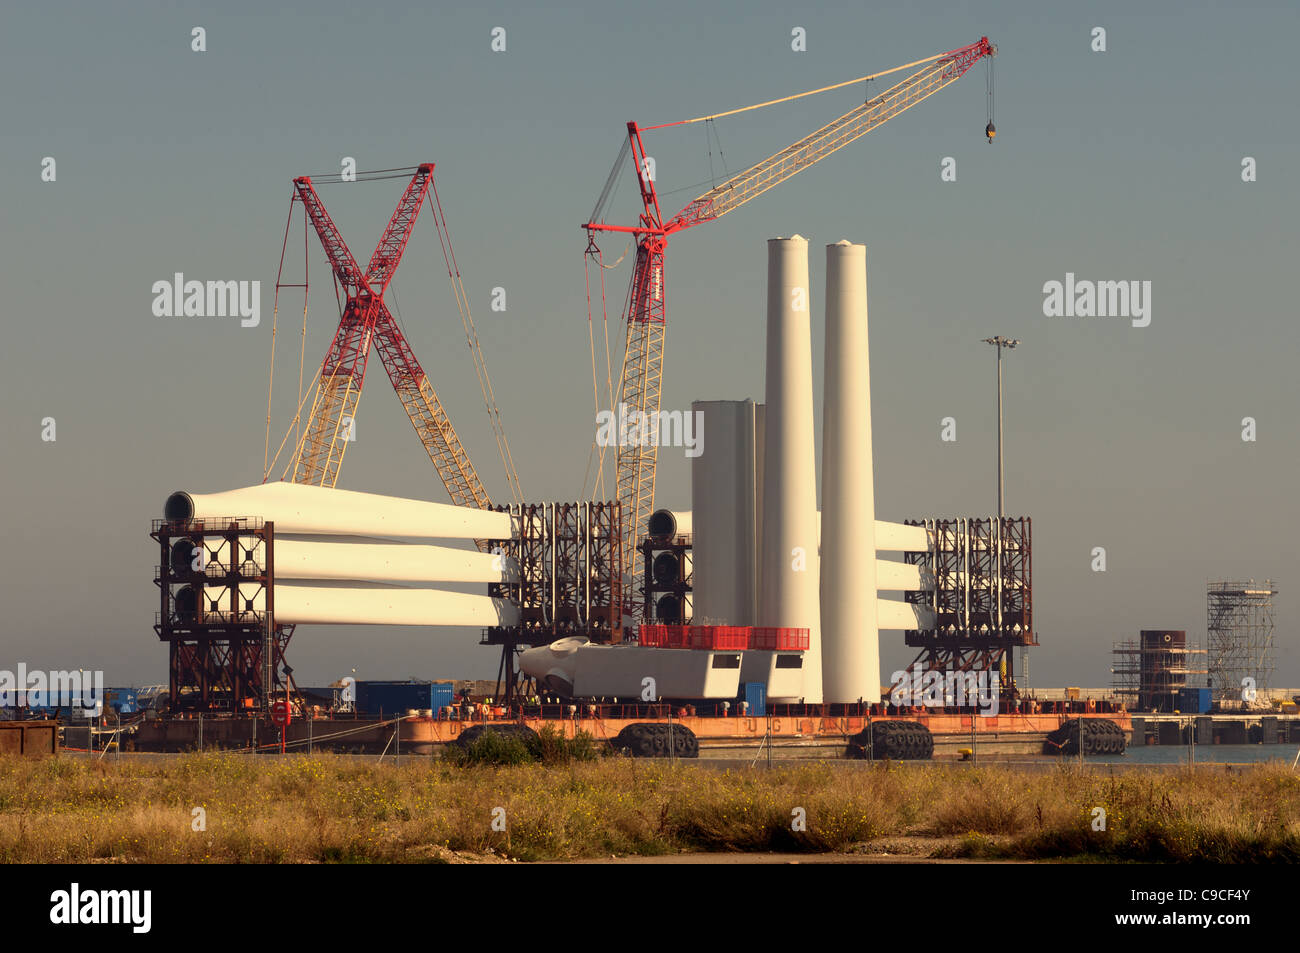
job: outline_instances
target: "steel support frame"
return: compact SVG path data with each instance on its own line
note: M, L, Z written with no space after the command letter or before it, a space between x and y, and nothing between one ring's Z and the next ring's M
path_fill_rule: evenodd
M642 538L639 547L641 555L641 578L645 579L642 612L642 621L673 625L690 625L691 619L686 612L686 596L693 591L693 572L687 572L687 554L692 551L692 538L687 536L667 537L646 537ZM661 582L654 573L654 563L659 555L669 552L677 558L677 577L667 582ZM657 608L659 598L670 594L677 598L682 609L681 619L660 619Z
M502 646L502 658L498 673L498 695L509 703L518 691L514 657L523 646L544 645L567 636L582 636L601 644L619 643L623 638L623 613L621 580L619 576L619 546L622 530L617 502L558 502L495 507L500 512L510 513L517 532L513 539L484 541L489 550L518 563L520 582L489 585L489 595L513 601L519 608L519 625L484 629L481 644Z
M921 649L912 665L924 671L1006 671L1003 694L1012 697L1018 694L1015 684L1013 647L1037 645L1032 609L1032 535L1030 518L1018 517L906 520L907 524L925 527L932 542L930 551L905 553L905 562L922 567L922 575L933 575L934 589L907 592L906 601L929 608L935 615L935 628L926 630L910 630L905 633L905 645Z
M285 653L295 627L274 622L274 524L233 518L187 522L154 521L151 536L161 547L155 582L160 592L160 606L154 632L169 646L169 698L173 711L246 714L245 699L253 699L255 710L267 714L274 692L294 689L290 675L281 682L276 673L286 670ZM190 551L202 554L198 569L183 559L173 560L172 547L181 540L191 543ZM176 593L184 586L192 587L196 597L193 615L177 606Z

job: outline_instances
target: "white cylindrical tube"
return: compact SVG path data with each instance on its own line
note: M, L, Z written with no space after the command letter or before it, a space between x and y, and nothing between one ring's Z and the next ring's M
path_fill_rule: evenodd
M754 626L757 615L757 512L761 505L757 477L761 441L757 432L760 405L751 400L734 401L697 401L691 405L702 425L701 453L691 462L692 514L700 517L694 524L693 542L694 566L693 590L696 617L720 625Z
M932 590L934 586L933 574L928 570L923 574L920 566L877 558L875 562L876 572L876 587L878 591L907 591ZM825 619L825 607L822 615ZM822 576L825 578L825 569Z
M680 582L691 579L693 571L693 558L692 551L688 550L680 554L674 551L669 550L658 553L653 559L651 573L655 584L661 588L672 588Z
M385 587L379 588L313 586L293 583L276 583L274 593L276 622L302 624L364 624L459 626L510 626L518 623L518 608L508 601L479 595L424 588Z
M176 491L165 501L164 516L169 520L218 519L228 517L251 517L274 523L277 533L341 534L378 537L500 539L511 539L511 519L508 514L445 504L283 482L275 482L210 494Z
M655 623L675 625L683 624L692 617L691 594L687 593L680 599L676 594L668 593L658 597L655 606Z
M759 625L809 629L809 648L804 654L803 702L816 705L823 701L821 648L815 442L814 438L808 247L806 239L798 236L768 241L766 380L761 574Z
M821 564L822 661L824 701L830 703L878 702L880 698L879 634L873 609L877 588L868 337L866 246L843 241L826 247L826 329L823 414L823 478Z
M673 511L666 509L660 509L653 512L647 521L647 535L661 537L673 537L687 535L691 535L693 530L691 511Z
M934 611L925 606L887 599L876 598L875 603L875 616L878 629L926 630L934 628Z
M361 580L383 582L518 582L518 567L514 560L498 554L419 544L372 542L359 543L284 538L277 536L274 543L275 574L278 579L316 579Z
M518 608L509 601L485 596L428 588L415 588L359 582L344 586L320 580L299 583L279 581L274 584L274 616L277 623L409 625L438 626L510 626L518 623ZM210 621L227 618L231 610L229 589L223 586L204 586L201 607L194 587L184 586L176 591L175 609L185 620L192 620L199 610ZM239 611L263 612L266 607L266 589L258 587L241 587Z
M928 534L925 526L912 526L898 523L875 520L875 542L877 551L925 552L929 550Z

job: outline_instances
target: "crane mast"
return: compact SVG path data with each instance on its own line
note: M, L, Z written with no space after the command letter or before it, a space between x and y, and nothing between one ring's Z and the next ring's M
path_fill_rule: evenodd
M632 121L627 124L628 143L644 208L636 226L620 226L592 220L584 224L591 246L596 232L624 232L635 236L637 249L626 316L628 330L617 403L642 420L657 422L660 406L666 323L664 260L667 238L674 233L721 217L818 162L957 80L982 58L996 56L997 48L984 36L979 42L908 65L926 65L875 97L694 199L672 218L664 222L653 180L648 172L641 134L644 130ZM623 580L633 577L638 537L654 507L658 441L642 439L618 446L616 456L616 485L624 529L619 553ZM625 589L627 606L635 606L644 582L639 571ZM711 120L716 116L705 116L653 128ZM993 128L991 118L985 133L992 142ZM734 112L772 104L768 102Z

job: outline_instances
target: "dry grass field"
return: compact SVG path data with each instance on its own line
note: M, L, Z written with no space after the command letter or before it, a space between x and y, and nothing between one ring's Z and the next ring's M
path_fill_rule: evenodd
M0 862L437 862L510 858L523 861L707 851L780 852L883 851L938 857L1242 862L1300 860L1300 779L1278 766L1135 771L1113 776L1067 766L1035 772L998 767L820 764L728 772L695 764L610 759L501 767L452 765L434 760L396 764L334 756L252 757L235 754L197 754L156 761L0 760ZM1093 830L1097 807L1106 810L1106 830Z

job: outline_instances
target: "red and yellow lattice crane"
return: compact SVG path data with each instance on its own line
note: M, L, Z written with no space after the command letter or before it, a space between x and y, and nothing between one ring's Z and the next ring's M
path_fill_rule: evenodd
M717 219L823 159L960 78L982 58L996 55L996 47L984 36L977 43L882 72L811 91L718 114L643 128L629 121L626 140L615 169L631 153L643 207L637 225L613 225L600 220L616 175L612 173L589 221L582 226L588 233L587 255L599 258L596 232L630 233L636 243L636 255L626 312L627 337L616 408L625 407L640 420L656 420L660 405L665 333L664 252L670 234ZM642 140L644 131L713 120L874 79L919 66L917 72L805 137L697 197L672 218L664 220ZM631 580L638 539L653 508L658 442L634 441L616 447L616 488L624 528L620 551L623 580ZM637 604L643 580L638 578L623 587L629 605ZM985 132L990 143L994 135L990 88L990 116Z
M522 502L522 494L491 389L433 180L433 163L425 163L416 168L364 271L354 258L308 177L294 179L294 201L301 203L325 251L343 301L339 323L316 380L312 404L284 475L293 482L333 488L351 437L372 344L402 404L454 504L487 509L493 504L433 387L384 300L424 202L429 201L470 345L513 497Z

